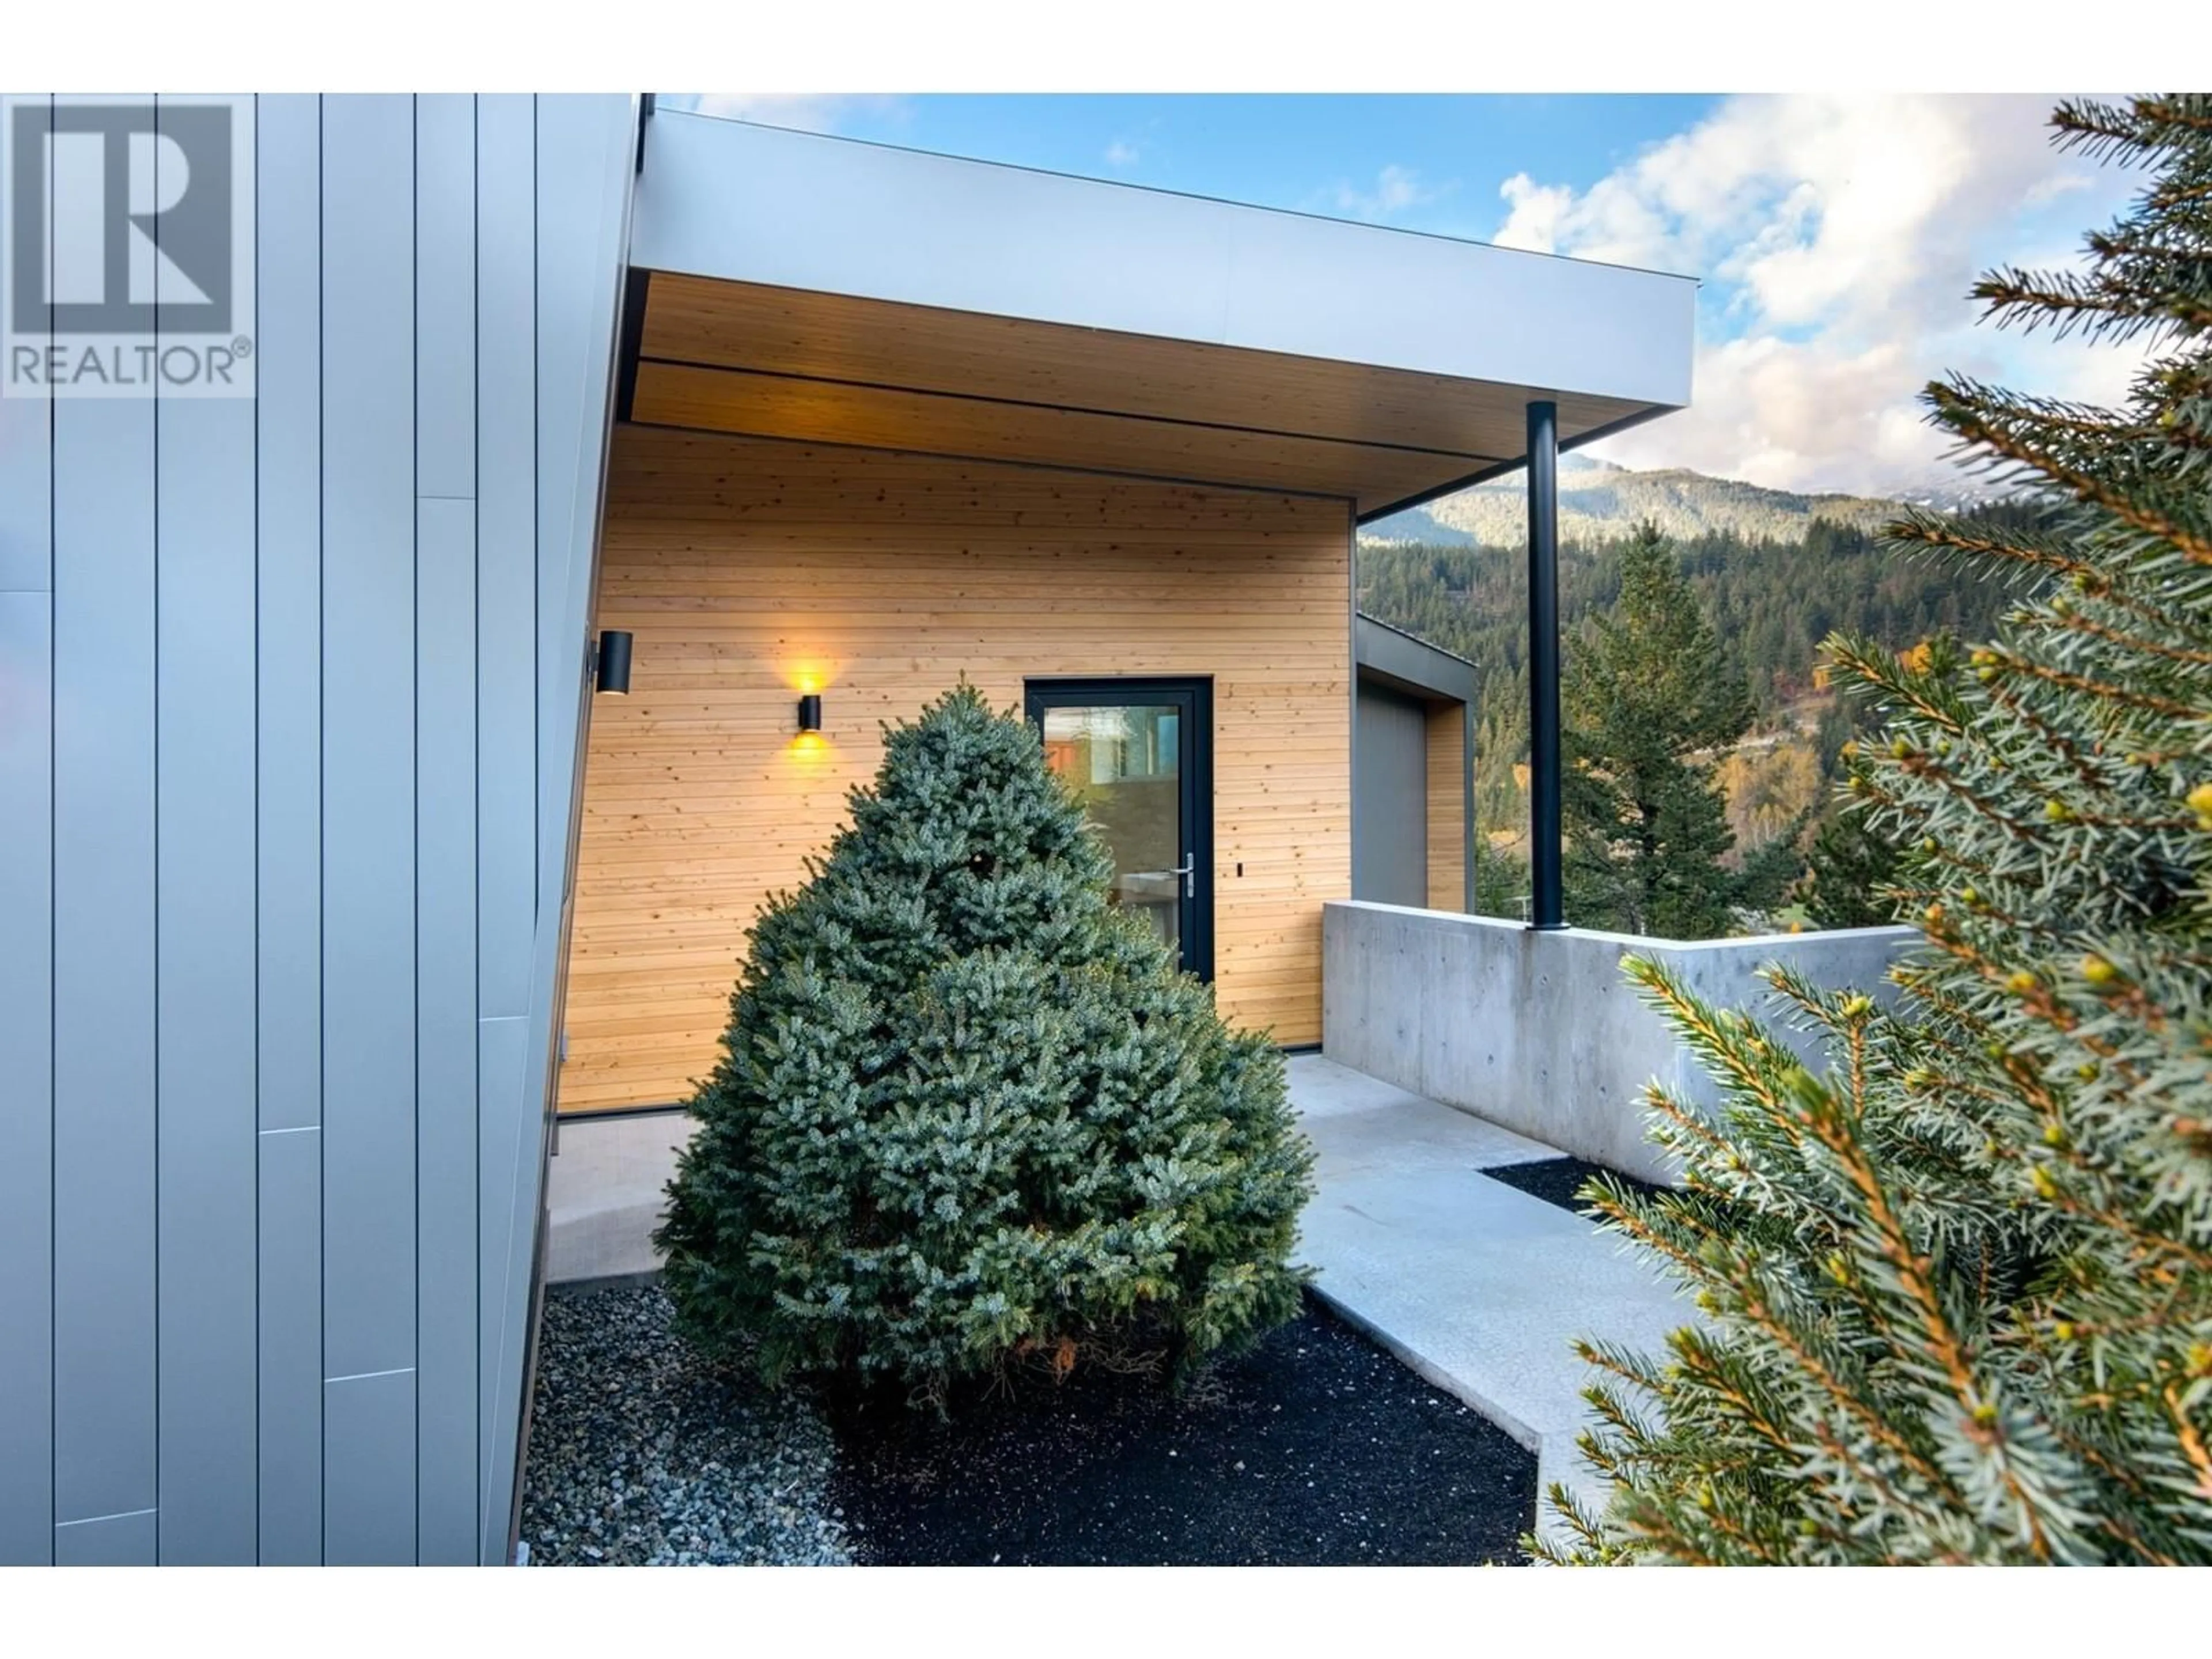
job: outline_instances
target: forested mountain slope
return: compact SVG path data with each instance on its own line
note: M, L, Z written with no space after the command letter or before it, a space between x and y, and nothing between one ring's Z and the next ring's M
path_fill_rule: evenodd
M1723 654L1715 671L1742 678L1764 713L1771 714L1812 690L1818 643L1832 630L1863 633L1900 650L1942 629L1978 638L1987 632L2009 596L1986 577L1882 549L1875 529L1814 516L1796 537L1748 537L1727 530L1674 536L1674 545L1713 622ZM1361 609L1476 663L1487 682L1519 672L1526 644L1526 558L1517 548L1362 540L1357 572ZM1560 612L1570 635L1583 616L1611 604L1619 591L1613 538L1563 535L1560 559ZM2011 516L2026 509L2001 506L1972 509L1975 515Z
M1901 653L1938 632L1981 641L2021 591L1929 557L1902 554L1881 544L1878 526L1898 512L1886 502L1874 526L1809 515L1796 535L1755 537L1715 530L1674 538L1674 546L1717 641L1711 671L1746 686L1757 714L1753 733L1721 766L1740 855L1814 811L1838 770L1838 754L1853 726L1852 714L1824 690L1819 646L1832 631L1865 635ZM1505 850L1516 846L1527 823L1526 559L1522 547L1361 541L1356 573L1360 610L1471 660L1478 668L1476 822L1486 841ZM1620 536L1565 538L1560 550L1560 609L1571 659L1592 614L1612 610L1620 594ZM1962 516L1997 524L2030 521L2034 510L2021 504L1971 507Z
M1896 514L1897 501L1836 494L1805 494L1773 489L1680 469L1636 471L1571 453L1561 459L1559 478L1560 536L1592 542L1625 538L1638 523L1650 519L1671 538L1684 538L1722 532L1749 539L1802 540L1816 522L1871 531ZM1526 502L1523 478L1518 472L1364 526L1362 538L1371 540L1510 547L1525 542Z

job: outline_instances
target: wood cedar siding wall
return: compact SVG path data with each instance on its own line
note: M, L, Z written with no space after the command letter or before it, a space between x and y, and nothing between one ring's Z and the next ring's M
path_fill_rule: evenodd
M803 880L802 862L845 821L847 790L872 775L880 758L878 722L908 716L964 674L1000 707L1018 706L1025 677L1211 674L1215 698L1217 991L1226 1015L1291 1044L1320 1039L1321 903L1350 891L1349 516L1344 501L787 442L623 428L616 441L599 603L600 625L635 632L632 696L602 699L592 720L569 977L562 1106L571 1112L679 1100L713 1065L747 929L767 893ZM824 741L795 742L795 699L803 686L823 693Z
M1467 908L1467 861L1468 855L1464 762L1466 708L1460 703L1431 703L1426 718L1427 904L1431 909L1461 912Z

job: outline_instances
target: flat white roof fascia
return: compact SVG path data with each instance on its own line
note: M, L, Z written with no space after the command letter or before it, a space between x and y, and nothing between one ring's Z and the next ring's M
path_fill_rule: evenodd
M1696 282L1683 277L661 109L648 120L630 245L633 265L702 276L1236 347L1679 408L1690 402Z

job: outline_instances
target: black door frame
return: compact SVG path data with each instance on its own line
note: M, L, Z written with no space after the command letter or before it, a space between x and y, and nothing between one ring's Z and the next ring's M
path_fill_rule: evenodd
M1192 862L1192 875L1182 902L1182 966L1208 983L1214 978L1213 746L1212 677L1036 677L1024 679L1025 717L1041 730L1045 709L1054 707L1176 705L1180 714L1179 810L1186 843L1182 854Z

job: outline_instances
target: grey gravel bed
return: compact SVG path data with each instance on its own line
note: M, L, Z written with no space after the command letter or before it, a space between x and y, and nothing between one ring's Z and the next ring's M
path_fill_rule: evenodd
M708 1362L672 1333L671 1302L657 1284L548 1294L540 1335L521 1530L532 1565L842 1565L851 1561L843 1520L827 1498L835 1443L802 1393L764 1389L747 1370Z

